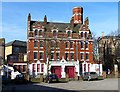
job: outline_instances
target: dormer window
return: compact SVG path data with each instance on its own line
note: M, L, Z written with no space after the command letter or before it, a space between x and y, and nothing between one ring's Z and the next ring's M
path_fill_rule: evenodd
M81 33L81 37L84 37L84 35L82 31Z
M87 38L87 32L85 32L85 38Z
M68 38L69 36L70 38L70 34L71 34L69 30L67 33Z
M38 34L38 29L35 29L35 36L39 35Z
M42 30L39 31L40 36L42 36Z
M54 38L57 34L57 33L54 29L53 34Z

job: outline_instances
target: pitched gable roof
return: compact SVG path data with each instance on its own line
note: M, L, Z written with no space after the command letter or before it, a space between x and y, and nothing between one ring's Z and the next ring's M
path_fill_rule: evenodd
M10 42L5 44L5 46L14 46L12 45L17 46L22 46L27 47L27 45L26 41L15 40Z

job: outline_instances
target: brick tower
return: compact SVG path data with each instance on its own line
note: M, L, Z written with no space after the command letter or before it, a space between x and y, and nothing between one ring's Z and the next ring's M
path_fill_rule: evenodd
M73 10L73 14L74 24L82 24L83 22L83 8L81 7L74 7Z

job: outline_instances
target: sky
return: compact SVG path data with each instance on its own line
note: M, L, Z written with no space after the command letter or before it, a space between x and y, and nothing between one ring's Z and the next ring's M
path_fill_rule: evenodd
M89 19L89 27L92 33L93 33L98 37L102 35L102 32L104 32L104 35L107 35L113 31L116 31L118 28L118 3L116 2L15 2L3 2L2 5L2 24L0 22L0 29L2 25L2 32L0 30L0 35L1 33L3 38L4 37L6 41L6 43L15 40L20 40L24 41L27 40L27 18L29 13L31 13L32 20L42 21L43 20L45 15L46 15L49 22L64 22L69 23L72 16L72 9L77 6L79 7L83 7L83 19L84 21L87 16Z

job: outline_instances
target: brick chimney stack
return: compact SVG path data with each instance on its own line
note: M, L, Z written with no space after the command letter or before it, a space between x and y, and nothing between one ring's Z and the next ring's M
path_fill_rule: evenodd
M73 10L73 14L74 24L83 24L83 8L81 7L74 7Z

